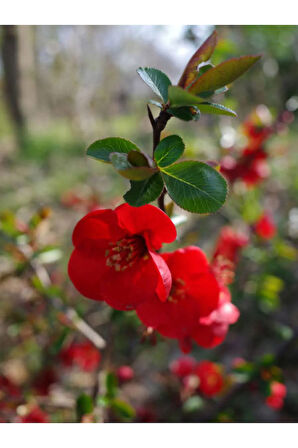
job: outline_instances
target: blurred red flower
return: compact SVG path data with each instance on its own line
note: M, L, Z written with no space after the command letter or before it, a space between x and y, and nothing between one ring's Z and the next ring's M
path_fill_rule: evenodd
M10 380L10 379L3 375L0 375L0 410L2 410L11 407L9 406L13 403L15 404L17 400L21 397L21 391L19 387Z
M270 407L274 409L280 409L282 408L284 403L284 399L286 395L287 390L285 385L279 382L275 381L273 381L270 385L270 390L271 394L266 399L266 404Z
M24 423L49 423L49 420L48 415L37 406L33 408L32 408L30 412L26 415L21 418L21 422Z
M216 364L212 362L208 361L203 361L198 363L195 372L199 378L200 382L198 388L201 393L208 397L214 396L218 394L222 391L224 384L224 379L220 367Z
M237 307L231 303L231 295L229 290L224 285L221 288L218 307L208 315L199 319L199 324L192 336L197 343L199 345L206 348L212 348L222 343L226 336L230 325L238 321L240 313Z
M91 193L87 195L83 193L74 191L75 190L70 190L63 193L61 197L61 204L67 207L76 209L84 211L90 211L94 210L100 206L100 203L96 195Z
M255 185L266 178L271 173L267 162L268 154L261 147L257 149L249 147L243 149L241 155L237 159L230 155L223 157L220 164L220 172L232 183L239 179L246 183L249 187Z
M87 371L92 371L96 369L100 362L101 358L100 352L89 342L85 342L83 343L74 343L65 349L60 352L60 358L65 366L71 366L74 364L81 368L82 370Z
M196 361L193 357L187 356L183 356L173 361L170 365L170 369L173 374L180 378L183 378L193 373L194 369L196 365Z
M100 301L104 300L115 309L122 310L134 309L139 304L157 295L160 300L165 301L171 288L171 274L165 261L156 251L160 249L163 242L170 243L176 239L176 228L168 216L158 208L151 205L146 205L136 208L124 203L114 210L108 209L94 211L88 214L78 222L73 232L73 243L75 247L69 262L68 271L71 280L80 293L89 298Z
M268 212L264 212L254 226L255 232L257 235L264 239L270 239L274 237L276 233L276 227L273 220L271 216Z
M249 240L247 235L242 232L236 230L229 226L226 226L221 229L215 249L213 256L213 260L212 265L218 257L228 260L233 263L237 263L239 258L240 251L247 245Z
M186 248L177 250L172 253L166 253L161 255L167 263L172 275L172 288L167 301L163 302L154 297L141 304L136 310L139 318L146 326L151 327L156 330L164 336L178 339L182 350L186 353L190 351L191 347L191 340L199 325L199 319L208 315L217 308L219 297L219 285L205 255L202 250L197 247L191 246Z
M120 366L117 370L117 376L119 381L121 382L130 381L134 376L134 371L130 366L124 365L122 366Z

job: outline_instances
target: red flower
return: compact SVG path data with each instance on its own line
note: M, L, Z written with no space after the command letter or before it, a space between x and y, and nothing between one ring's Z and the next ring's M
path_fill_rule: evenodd
M255 231L257 235L264 239L270 239L274 237L276 233L276 227L272 218L269 213L266 212L262 214L262 215L259 219L255 225Z
M283 407L284 399L286 395L286 386L280 382L274 381L270 384L270 388L271 394L266 399L266 404L270 407L274 409L280 409Z
M232 183L239 179L240 179L249 186L255 185L264 179L269 176L270 170L267 162L268 154L264 151L262 147L256 149L254 146L249 146L242 151L242 155L237 159L229 155L225 156L222 160L220 166L220 170L225 177Z
M209 398L218 394L222 391L224 385L224 381L222 373L220 367L216 364L212 362L208 361L203 361L197 364L195 371L196 374L199 378L200 382L198 387L200 392Z
M44 412L37 406L36 406L26 415L21 418L21 422L24 423L49 423L48 415Z
M213 260L212 264L221 258L222 259L227 260L233 263L237 263L241 249L247 245L249 241L247 235L239 231L234 230L232 227L227 226L222 228L217 242L213 256Z
M265 142L265 141L272 133L272 126L268 126L260 124L261 125L257 125L250 120L247 120L247 121L243 123L243 127L244 133L249 139L251 144L254 143L256 147L258 147Z
M134 375L134 371L130 366L124 365L122 366L120 366L117 370L117 376L119 381L122 382L129 381L133 379Z
M160 249L163 242L169 243L176 239L176 230L174 225L165 213L151 205L145 205L137 208L124 204L114 210L108 209L91 212L78 222L73 233L73 243L75 248L70 258L68 272L73 283L80 293L89 298L100 301L105 300L108 304L116 309L123 310L134 309L138 304L151 298L157 294L160 300L165 301L171 288L171 275L166 263L156 251Z
M92 371L96 369L99 364L101 357L100 353L89 341L84 343L74 343L60 353L60 358L65 366L71 366L75 364L83 370L88 371Z
M219 303L217 309L213 311L207 316L199 318L199 324L192 336L199 345L206 348L212 348L222 343L226 336L230 325L234 323L238 320L240 314L238 308L231 303L231 297L230 292L224 285L221 288Z
M197 247L192 246L169 253L162 254L163 258L167 263L172 275L172 288L167 301L163 302L154 297L140 305L136 311L141 321L147 326L155 329L164 336L171 338L177 338L183 351L188 352L191 347L191 339L199 325L199 319L210 314L217 307L219 298L219 285L211 269L205 254Z
M180 378L183 378L188 376L193 373L196 363L195 359L189 356L183 356L178 359L174 360L170 365L170 369L172 373Z

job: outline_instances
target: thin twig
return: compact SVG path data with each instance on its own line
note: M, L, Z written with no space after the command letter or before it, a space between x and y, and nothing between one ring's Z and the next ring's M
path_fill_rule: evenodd
M103 337L96 332L87 322L82 319L74 308L65 305L61 299L61 298L57 296L53 297L45 293L52 302L52 305L66 316L75 329L85 336L95 346L99 349L104 349L106 346L106 342ZM31 247L27 245L23 245L20 249L29 262L29 265L37 277L44 288L48 288L53 284L48 273L45 267L37 260L32 258L33 253Z

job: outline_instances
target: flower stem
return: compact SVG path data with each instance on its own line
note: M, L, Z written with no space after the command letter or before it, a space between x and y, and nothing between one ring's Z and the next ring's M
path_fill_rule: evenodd
M165 109L161 110L159 115L154 120L154 118L150 109L148 105L147 106L147 110L150 122L152 126L153 130L153 157L156 148L158 145L160 141L161 133L165 128L171 116L167 111L167 107L166 105ZM167 191L165 187L164 187L158 199L158 205L161 210L165 212L165 209L164 198Z

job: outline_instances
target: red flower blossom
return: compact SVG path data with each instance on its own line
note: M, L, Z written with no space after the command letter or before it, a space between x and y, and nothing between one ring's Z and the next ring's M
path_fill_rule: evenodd
M120 366L117 370L117 376L119 381L122 382L129 381L133 379L134 375L134 371L130 366L124 365L122 366Z
M210 314L217 307L219 298L219 285L211 269L205 254L197 247L192 246L169 253L162 254L163 258L167 263L172 275L172 288L167 301L163 302L154 297L140 305L136 310L139 318L147 326L153 328L164 336L171 338L177 338L183 351L188 352L191 348L191 339L196 330L199 325L199 319Z
M216 364L212 362L208 361L203 361L197 364L195 371L196 375L198 376L200 380L198 390L203 394L208 397L214 396L218 394L222 391L224 384L224 379L220 367Z
M65 366L71 366L74 364L81 368L82 370L87 371L92 371L96 369L99 364L101 357L100 352L89 342L85 342L83 343L74 343L65 349L60 352L60 358Z
M231 226L227 226L222 228L214 251L212 264L213 268L221 262L222 264L226 259L233 264L238 262L239 256L241 249L245 247L248 243L248 237L244 233L234 230Z
M170 365L170 369L173 374L180 378L183 378L188 376L193 373L196 363L195 359L189 356L183 356L173 361Z
M249 146L243 150L241 156L237 159L236 159L229 155L224 157L221 161L220 170L225 177L232 183L239 179L246 183L249 187L255 185L266 178L271 173L267 161L268 155L262 147L256 149Z
M273 130L271 126L262 125L262 124L257 125L250 120L247 120L247 121L243 123L243 130L245 135L249 138L250 142L250 144L254 143L256 147L258 147L264 143L272 133Z
M279 382L275 381L274 381L270 384L270 388L271 394L266 399L266 404L270 407L274 409L280 409L282 408L284 403L284 399L286 395L287 390L285 385Z
M124 203L114 210L108 209L91 212L78 222L73 233L73 243L75 247L69 262L68 272L73 283L80 293L89 298L100 301L105 300L110 306L120 310L134 309L138 304L151 298L157 294L160 300L165 301L171 288L171 275L166 263L156 251L160 249L163 242L172 242L176 237L176 228L166 214L152 205L146 205L136 208Z
M234 323L238 320L240 313L237 307L231 303L231 296L229 291L224 285L221 288L219 303L217 309L213 311L207 316L199 318L199 324L192 336L197 343L199 345L206 348L212 348L222 343L226 336L230 325Z
M87 211L91 211L94 210L100 206L97 196L95 194L91 194L87 195L82 193L71 190L63 193L61 200L62 205L79 210Z
M262 215L257 222L254 227L255 231L257 235L264 239L270 239L274 237L276 233L276 227L272 218L269 213L266 212L262 214Z
M41 410L38 406L36 406L26 415L21 418L21 422L24 423L49 423L49 419L47 414Z

